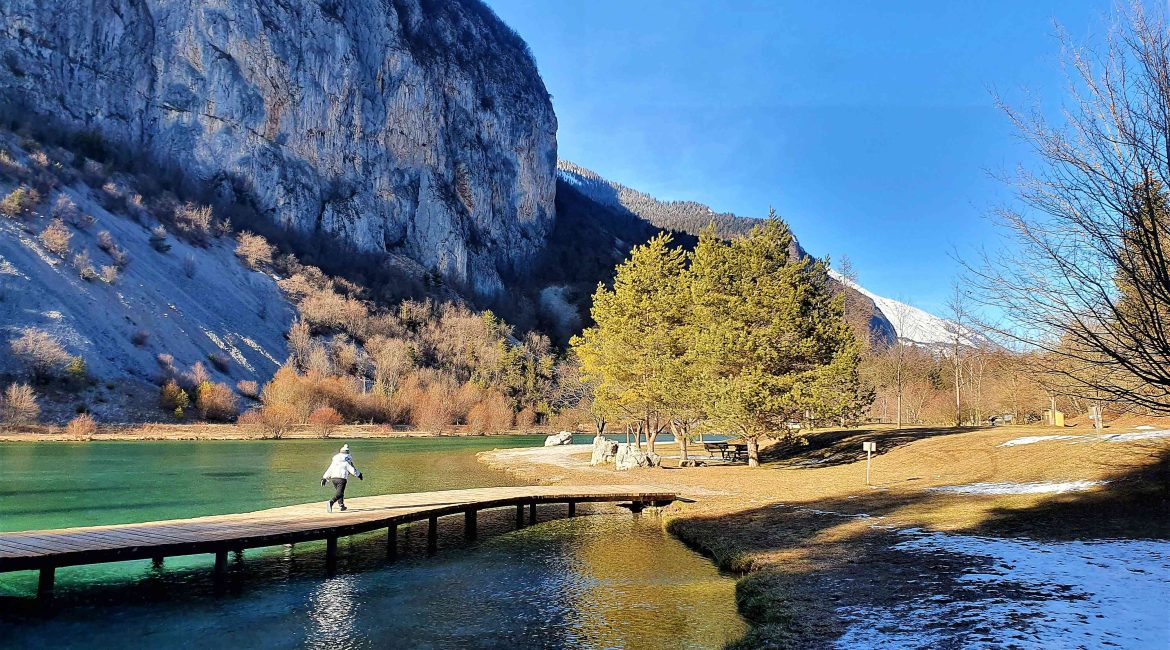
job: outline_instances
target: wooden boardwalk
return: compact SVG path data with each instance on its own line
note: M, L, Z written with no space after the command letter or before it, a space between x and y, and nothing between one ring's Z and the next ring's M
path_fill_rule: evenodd
M475 538L477 511L494 508L515 506L517 527L523 526L526 507L530 524L536 521L536 504L568 504L569 515L574 516L577 502L630 502L635 511L646 505L662 505L676 500L677 494L643 486L523 486L384 495L346 499L348 511L327 513L323 501L246 513L128 524L0 533L0 572L40 569L38 596L51 596L56 567L142 559L161 561L163 557L207 553L214 553L217 579L225 573L228 551L325 539L327 543L327 564L332 568L336 558L336 538L386 528L388 558L397 555L397 525L428 519L428 548L433 552L437 546L437 518L449 515L464 514L466 537Z

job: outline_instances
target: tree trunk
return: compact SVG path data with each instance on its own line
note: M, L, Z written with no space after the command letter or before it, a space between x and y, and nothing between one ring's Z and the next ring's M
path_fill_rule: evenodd
M758 437L754 436L750 437L746 437L746 441L748 446L748 459L749 467L759 467L759 450Z
M688 460L687 437L685 432L687 426L678 424L672 421L671 424L671 430L679 447L680 453L680 464Z
M897 395L897 404L896 425L896 429L900 429L902 426L902 414L903 410L902 403L902 394L900 390Z

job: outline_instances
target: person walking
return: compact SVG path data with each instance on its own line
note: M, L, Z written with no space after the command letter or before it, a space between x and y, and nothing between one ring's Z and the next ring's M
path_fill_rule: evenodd
M341 447L340 452L334 455L328 468L321 478L321 485L325 486L331 480L335 490L335 494L327 503L327 512L332 512L334 503L339 504L339 509L344 512L347 508L344 503L344 494L347 482L347 476L351 474L355 476L360 480L364 480L363 474L354 466L348 443Z

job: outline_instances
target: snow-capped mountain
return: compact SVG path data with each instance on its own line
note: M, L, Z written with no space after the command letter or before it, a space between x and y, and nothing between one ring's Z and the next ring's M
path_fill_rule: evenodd
M835 271L829 270L832 277L870 298L893 326L899 338L923 346L933 348L944 348L949 345L953 345L954 335L957 326L954 322L934 315L921 309L899 301L877 295L861 286L848 280ZM962 344L972 347L980 347L987 344L987 338L965 327L962 327Z

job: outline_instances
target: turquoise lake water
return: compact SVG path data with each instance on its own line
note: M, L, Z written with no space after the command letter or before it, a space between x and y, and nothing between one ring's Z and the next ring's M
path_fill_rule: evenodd
M548 520L514 531L512 510L481 514L479 543L463 543L461 517L442 521L440 553L430 558L425 553L425 524L402 530L403 558L391 564L384 561L384 532L341 539L337 575L327 577L322 542L249 550L232 562L228 594L214 595L210 555L168 558L162 568L141 561L58 569L56 601L50 613L40 612L30 597L35 591L35 572L0 574L0 647L124 648L128 646L274 648L467 647L716 648L741 636L746 628L734 609L734 580L663 531L656 518L603 509L604 514ZM182 441L0 444L0 531L131 522L247 511L329 498L318 479L341 441L288 440L284 441ZM349 496L515 484L514 479L477 463L475 453L499 447L542 445L543 437L358 440L351 444L355 461L367 480L351 482Z

